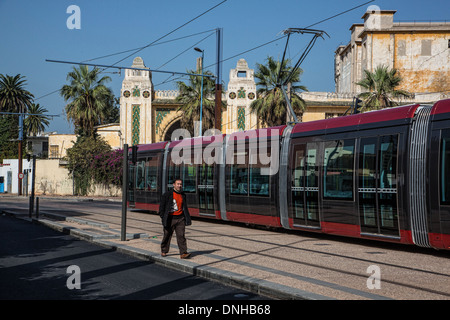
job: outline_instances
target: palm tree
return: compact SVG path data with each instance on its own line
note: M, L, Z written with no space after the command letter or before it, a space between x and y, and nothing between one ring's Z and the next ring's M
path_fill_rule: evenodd
M33 103L28 109L29 114L24 121L25 128L28 136L35 136L46 129L44 128L49 125L49 117L44 115L48 111L46 108L42 107L38 104Z
M93 137L95 133L94 126L101 124L111 106L113 99L113 94L111 90L105 86L106 82L112 80L107 75L99 79L100 69L96 68L90 71L88 67L81 65L78 69L74 67L72 71L67 74L67 79L71 84L65 85L61 88L60 93L66 101L70 101L65 108L68 121L74 122L75 129L80 129L85 134Z
M28 91L24 87L26 83L25 77L19 74L12 76L0 74L0 112L21 113L25 113L32 103L34 96ZM19 136L18 123L19 116L17 115L6 114L0 116L0 160L7 158L16 158L22 152L23 153L26 144L19 141L19 152L15 140ZM20 149L21 142L23 147Z
M181 119L181 127L189 131L192 136L194 133L194 121L199 121L200 117L201 85L201 77L193 75L189 75L189 84L179 81L177 82L177 86L180 93L176 100L182 104L176 111L183 111L183 116ZM203 94L202 117L202 126L205 130L214 128L215 110L215 101L210 97L214 97L215 91L215 83L213 79L209 77L204 77L203 82ZM209 71L205 71L203 75L214 75ZM195 73L200 74L200 72L195 72L191 70L187 73Z
M411 97L411 95L408 91L395 89L402 82L402 78L397 74L398 70L394 68L389 70L387 66L383 65L379 65L373 73L364 69L365 78L356 83L368 91L360 94L357 96L363 99L363 107L368 110L379 109L391 107L396 105L392 98Z
M266 65L257 64L257 70L254 76L259 80L256 84L259 87L257 91L257 98L250 106L252 111L256 113L264 125L270 127L280 125L286 123L287 104L282 91L278 83L283 83L288 77L292 70L289 59L285 60L282 65L272 57L268 56ZM307 92L307 88L298 84L303 70L299 67L291 77L291 105L296 115L301 115L306 108L306 104L300 96L295 93L301 90ZM277 78L281 67L280 79L277 83Z
M23 88L26 83L25 77L18 74L14 77L12 76L0 74L0 111L7 112L19 112L24 113L32 103L34 96L28 91Z

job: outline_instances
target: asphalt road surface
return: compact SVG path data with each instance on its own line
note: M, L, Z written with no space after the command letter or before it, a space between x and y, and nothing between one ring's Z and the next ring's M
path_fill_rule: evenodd
M94 299L173 300L245 300L262 299L254 294L206 280L144 261L59 233L44 226L8 216L2 215L0 219L0 300L11 299L68 300L77 299L90 300Z

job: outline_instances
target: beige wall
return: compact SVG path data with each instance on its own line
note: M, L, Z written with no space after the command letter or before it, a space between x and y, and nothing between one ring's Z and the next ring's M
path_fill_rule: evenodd
M53 134L49 135L49 158L59 159L64 157L66 156L66 152L68 148L71 148L76 140L76 135L72 134Z
M38 159L36 162L36 174L35 191L37 195L73 195L73 181L69 174L68 169L63 166L60 166L60 160L56 159ZM102 185L94 185L93 190L88 196L106 196L121 197L121 188L114 187L106 187Z
M97 126L97 134L103 138L113 149L121 148L124 147L119 134L120 132L120 125L118 124L109 124L111 125L107 125Z
M68 171L66 168L59 166L59 159L38 159L36 162L35 190L36 194L61 195L73 195L73 180L69 176Z
M403 80L399 88L416 94L448 92L448 80L450 76L450 52L448 48L448 41L450 34L450 22L394 22L395 11L388 11L368 12L363 16L364 24L354 24L351 28L351 39L348 45L339 47L335 53L335 69L336 93L343 93L349 92L356 93L361 92L362 88L355 83L364 78L364 70L374 71L380 65L385 65L391 68L396 68Z
M335 117L341 115L349 108L351 103L350 102L348 106L329 106L325 105L319 106L321 105L313 106L308 106L305 111L302 118L302 122L307 122L311 121L322 120L328 117Z

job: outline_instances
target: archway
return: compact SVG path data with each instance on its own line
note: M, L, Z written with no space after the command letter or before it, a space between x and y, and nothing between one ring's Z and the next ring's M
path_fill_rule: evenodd
M171 141L172 139L172 134L176 129L180 129L181 127L181 120L179 117L179 119L173 122L169 125L165 131L163 141Z

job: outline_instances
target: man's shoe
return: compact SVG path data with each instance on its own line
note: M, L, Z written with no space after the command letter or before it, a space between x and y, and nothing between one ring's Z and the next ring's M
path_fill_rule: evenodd
M182 259L186 259L190 257L191 255L191 253L183 253L185 254L181 254L180 257Z
M161 253L162 258L163 257L166 257L167 255L167 253Z

